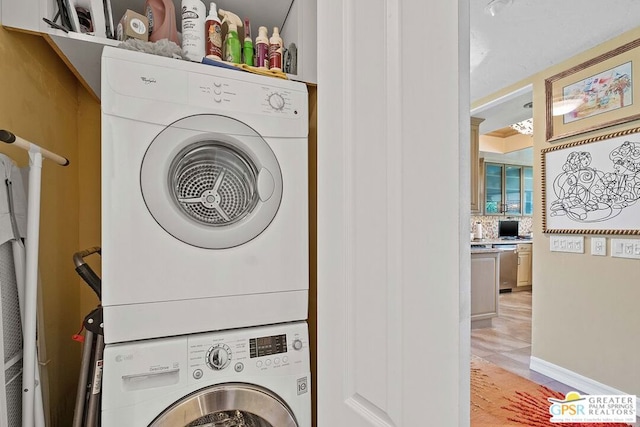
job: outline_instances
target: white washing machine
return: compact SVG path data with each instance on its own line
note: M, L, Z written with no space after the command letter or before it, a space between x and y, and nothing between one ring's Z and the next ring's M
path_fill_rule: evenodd
M102 280L106 343L110 343L307 319L308 281L308 96L305 84L115 48L105 47L102 58Z
M311 427L311 388L309 343L306 321L272 326L240 329L187 336L155 339L109 345L105 347L102 398L102 427L143 426L155 427L214 426L278 427Z

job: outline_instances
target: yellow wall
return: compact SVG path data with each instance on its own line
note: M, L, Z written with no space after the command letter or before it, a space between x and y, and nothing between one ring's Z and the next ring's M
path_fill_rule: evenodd
M75 272L72 259L73 254L84 247L99 244L99 204L100 198L99 175L99 106L77 82L75 77L41 37L9 31L0 28L0 94L0 127L70 159L69 167L61 167L45 160L42 171L41 222L39 260L40 276L44 303L42 317L45 324L44 333L49 381L51 422L55 426L69 426L71 422L80 361L81 345L71 340L71 335L77 332L85 315L96 303ZM0 146L0 151L12 157L22 166L29 164L26 152L9 146Z
M101 196L100 191L101 187L100 176L101 153L100 149L101 133L100 120L101 114L100 105L79 83L78 90L79 109L78 114L78 137L79 197L81 204L79 211L79 242L78 251L101 245ZM81 301L81 312L84 316L98 305L99 301L92 290L82 282L80 295ZM100 258L98 254L88 256L85 260L97 274L101 275Z
M532 355L586 377L627 393L640 395L640 287L638 281L640 274L640 261L612 258L607 249L607 257L590 256L590 237L585 236L585 254L552 253L549 249L549 236L542 233L541 165L540 151L550 146L582 139L640 125L639 121L631 123L581 135L551 144L546 142L544 128L534 136L534 167L536 203L534 213L534 230L535 248L533 262L533 304ZM632 40L640 37L640 27L635 30L551 68L533 77L533 87L534 123L545 123L544 79Z
M505 138L483 135L479 135L479 147L480 151L499 153L508 153L530 147L533 145L533 140L532 136L520 134Z

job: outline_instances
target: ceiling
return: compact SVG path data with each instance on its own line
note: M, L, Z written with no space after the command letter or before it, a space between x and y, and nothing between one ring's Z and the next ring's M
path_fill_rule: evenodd
M640 0L513 0L494 16L483 11L490 0L470 0L471 98L472 103L531 76L547 68L619 35L640 25ZM471 110L472 116L486 119L480 126L480 132L484 134L530 117L532 111L522 106L531 100L531 87Z

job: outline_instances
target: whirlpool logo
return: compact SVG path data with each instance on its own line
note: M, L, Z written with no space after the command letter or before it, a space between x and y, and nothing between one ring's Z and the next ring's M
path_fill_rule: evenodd
M157 80L155 78L142 76L140 77L142 81L145 85L151 84L153 84L157 83Z

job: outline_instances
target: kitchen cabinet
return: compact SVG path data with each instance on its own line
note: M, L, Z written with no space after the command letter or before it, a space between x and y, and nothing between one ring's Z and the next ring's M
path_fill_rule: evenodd
M517 281L517 286L532 286L532 244L518 244L517 252L518 256Z
M495 249L472 249L471 258L471 314L472 328L491 326L491 319L498 316L499 278L499 250Z
M484 162L484 188L483 195L484 211L485 215L532 215L533 211L533 174L532 167L524 166L494 163Z
M471 181L470 185L471 203L471 214L481 214L480 189L479 181L480 177L479 143L479 126L485 119L479 118L471 117L470 144L470 177Z
M522 172L523 174L523 215L533 215L533 167L525 167Z
M88 91L99 101L100 95L101 71L100 66L103 46L118 46L119 41L82 33L68 32L52 28L44 22L43 17L53 21L58 11L57 0L1 0L2 25L8 28L42 35ZM257 3L251 0L217 0L216 5L220 8L233 11L243 18L248 17L251 22L253 36L258 35L257 27L261 25L267 26L270 34L274 26L281 27L280 32L286 48L291 42L297 45L297 64L298 74L288 76L292 79L312 83L317 83L317 27L316 10L317 0L273 0L268 3ZM145 0L110 0L112 6L114 26L116 26L122 16L127 9L143 13ZM178 28L181 28L180 5L179 0L174 0ZM210 3L205 2L208 8Z

